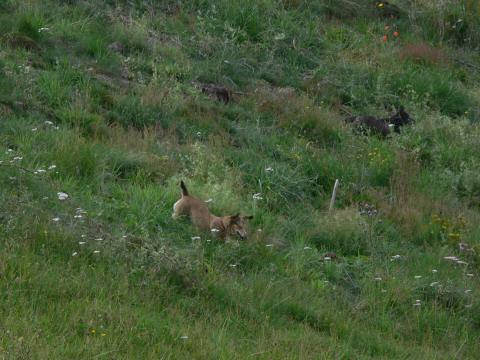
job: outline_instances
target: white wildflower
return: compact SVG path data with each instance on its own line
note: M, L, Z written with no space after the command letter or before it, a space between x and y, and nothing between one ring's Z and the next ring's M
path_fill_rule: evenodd
M473 291L470 289L466 289L464 292L467 294L471 293Z
M413 277L416 279L419 279L423 277L421 275L417 275Z
M439 271L436 269L432 269L432 273L436 273Z
M47 171L44 169L37 169L36 172L39 173L44 173Z
M473 304L468 304L464 306L466 307L464 308L472 308Z
M216 228L212 228L211 231L211 232L215 233L220 232L220 230Z
M185 340L187 340L189 337L185 335L184 335L180 337L180 339Z
M98 250L94 250L93 253L96 254L100 253L100 251Z
M40 33L45 32L50 30L50 29L46 27L42 27L38 29L39 34Z
M439 282L434 282L430 283L430 286L433 287L439 285Z
M85 245L86 243L87 242L81 241L80 240L79 245Z
M468 265L468 263L464 261L460 260L459 260L455 263L463 265Z
M475 276L474 275L473 273L467 273L466 276L471 277Z
M35 132L39 129L35 128L32 128L31 131L33 132Z
M70 196L66 193L62 192L57 192L58 199L62 201L67 199Z
M302 249L305 250L311 250L312 248L308 246L306 246Z
M268 167L264 170L267 172L273 172L273 168L272 167Z
M53 125L53 122L47 120L48 121L43 122L47 125Z
M374 280L377 281L381 281L384 280L380 277L375 277Z
M273 244L267 244L264 246L269 247L273 247Z
M78 219L83 218L83 216L79 214L78 215L74 215L74 218Z
M101 238L96 238L95 241L102 241L105 239Z
M21 161L23 158L24 157L16 156L13 158L13 161Z
M199 236L195 236L191 237L191 239L192 241L199 240L202 238Z
M214 201L212 200L214 199L210 198L206 200L205 199L205 203L210 203Z
M230 267L234 268L238 265L235 264L230 264Z
M52 221L57 222L61 219L58 217L56 217L52 219Z
M256 193L253 195L253 199L256 200L261 200L264 198L260 195L263 195L260 193Z
M390 260L393 261L397 260L401 258L401 255L397 255L399 254L393 256L392 255Z
M72 255L72 256L76 256L79 254L77 252L73 252Z
M453 261L457 262L459 259L455 256L445 256L444 259L446 260Z
M56 168L56 165L52 164L54 165L50 165L48 168L48 170L52 170Z

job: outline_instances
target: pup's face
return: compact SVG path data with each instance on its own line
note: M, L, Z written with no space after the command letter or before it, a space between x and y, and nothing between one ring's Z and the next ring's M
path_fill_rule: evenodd
M253 218L253 216L240 216L238 213L237 215L231 216L230 219L230 235L239 237L240 239L245 240L247 237L247 220L249 220Z
M399 124L397 125L402 125L409 124L415 122L415 120L404 110L403 106L401 106L398 111L397 113L392 116L392 123Z

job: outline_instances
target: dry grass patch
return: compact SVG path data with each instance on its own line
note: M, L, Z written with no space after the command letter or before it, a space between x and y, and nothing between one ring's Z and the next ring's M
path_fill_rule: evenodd
M448 58L442 49L434 47L424 42L420 42L418 43L411 43L406 45L399 50L400 59L404 60L409 60L420 63L426 63L434 65L439 65L446 66L449 62Z

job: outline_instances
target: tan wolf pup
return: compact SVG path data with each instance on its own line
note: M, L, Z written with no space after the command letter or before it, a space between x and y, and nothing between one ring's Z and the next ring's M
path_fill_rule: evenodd
M218 234L219 237L224 240L231 236L237 236L242 239L246 239L247 235L246 224L246 220L252 219L254 216L241 216L238 214L231 216L226 216L218 217L210 213L206 203L190 195L182 179L180 183L182 193L182 197L173 205L173 211L172 218L176 219L181 216L185 216L189 217L192 223L200 230L205 231L209 230Z

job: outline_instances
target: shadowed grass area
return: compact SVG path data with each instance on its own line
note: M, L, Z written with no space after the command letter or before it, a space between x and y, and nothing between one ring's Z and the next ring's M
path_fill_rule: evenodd
M405 2L269 0L236 2L221 0L170 1L9 1L0 2L0 326L0 356L7 359L84 358L305 359L374 358L475 359L480 349L475 335L479 329L480 204L479 47L480 22L475 1ZM172 206L180 197L179 181L184 179L191 193L206 202L214 214L252 214L247 241L219 241L210 233L197 231L187 219L172 220ZM343 120L350 115L372 115L384 118L403 105L416 121L384 139L362 134ZM225 103L201 91L204 83L227 87L229 102ZM333 212L327 212L334 180L341 180Z

